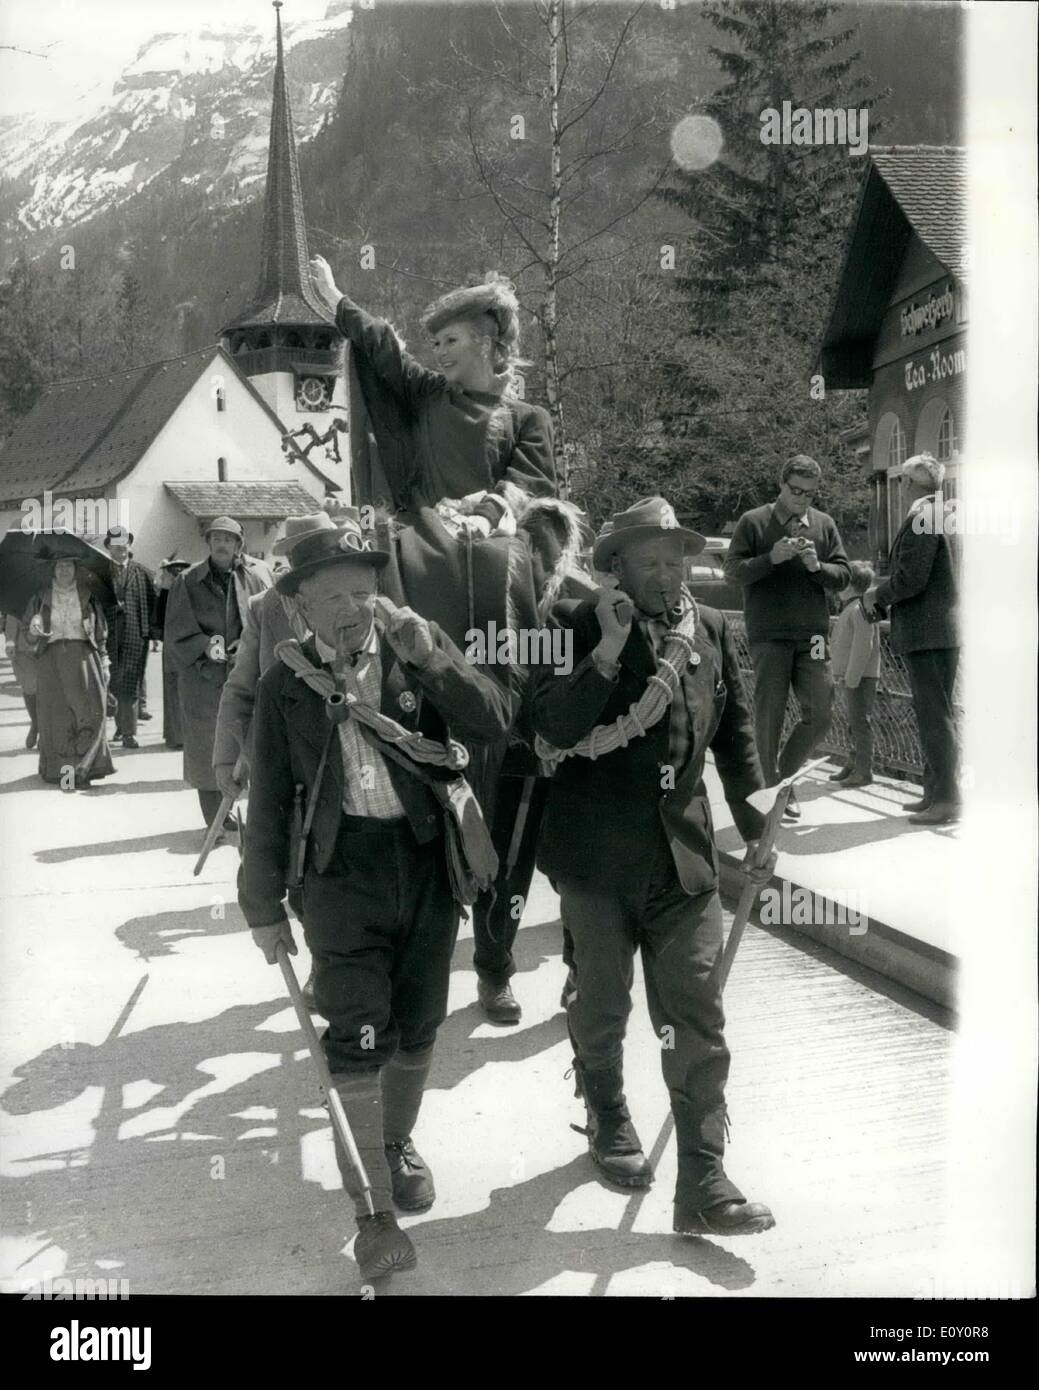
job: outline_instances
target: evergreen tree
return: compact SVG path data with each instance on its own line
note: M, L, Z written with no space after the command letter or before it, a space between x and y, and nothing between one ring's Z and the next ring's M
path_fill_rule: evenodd
M705 171L679 171L659 196L693 220L676 275L671 340L657 386L660 429L634 456L635 471L672 480L676 504L713 530L775 494L781 462L796 452L816 455L826 471L825 503L851 521L865 522L868 485L853 454L839 445L840 432L863 415L859 397L824 394L824 383L810 393L809 373L833 290L863 164L841 145L764 144L762 112L782 110L784 101L809 110L868 109L876 99L869 76L856 72L860 54L847 50L855 30L826 31L837 5L780 0L727 0L705 6L704 13L731 46L711 49L725 79L702 108L720 127L725 142L720 159Z

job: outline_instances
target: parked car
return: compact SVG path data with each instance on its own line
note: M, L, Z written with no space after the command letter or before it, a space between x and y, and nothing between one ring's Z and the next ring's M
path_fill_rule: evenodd
M743 594L741 586L729 582L724 573L724 562L731 542L728 538L708 537L705 549L687 561L686 582L694 598L707 605L725 611L743 612Z

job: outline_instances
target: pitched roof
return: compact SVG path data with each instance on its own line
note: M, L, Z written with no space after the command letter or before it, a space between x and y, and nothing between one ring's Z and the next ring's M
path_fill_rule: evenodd
M967 150L955 147L897 146L870 150L866 160L858 203L849 229L842 266L819 352L819 365L828 385L838 389L870 385L873 344L889 303L910 241L914 233L951 275L962 278L967 216Z
M230 516L242 522L252 520L279 521L289 517L313 515L319 508L319 503L299 482L259 481L226 482L168 481L163 486L189 514L202 521L210 521L220 516Z
M306 325L326 325L334 322L334 316L312 288L309 269L309 252L290 102L285 79L280 9L277 10L277 41L261 251L261 268L258 286L246 310L227 329L275 324Z
M191 389L217 358L222 372L233 374L271 420L280 435L285 431L283 423L222 347L213 345L182 356L92 378L55 383L45 387L34 407L23 417L0 450L0 505L19 505L23 499L40 496L47 490L79 495L98 493L125 477L135 467ZM309 471L318 471L306 460Z
M954 275L962 269L964 250L968 240L967 213L967 150L958 147L914 146L894 146L869 152L872 163L918 236L944 266Z
M92 378L54 383L46 387L32 409L22 418L0 451L0 496L9 501L35 496L60 485L80 493L103 487L123 476L136 464L216 354L223 350L213 346L182 356Z

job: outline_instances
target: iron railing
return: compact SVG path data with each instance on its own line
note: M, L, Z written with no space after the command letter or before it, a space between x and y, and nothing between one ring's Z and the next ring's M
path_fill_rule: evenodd
M874 740L874 771L921 780L923 761L911 697L908 673L904 661L892 651L888 638L882 633L879 684L872 717ZM748 699L752 701L755 681L743 613L728 611L725 616L734 641ZM850 753L849 733L842 696L839 690L835 696L830 730L817 751L843 757ZM783 732L784 740L800 718L797 702L792 694L789 698ZM961 701L957 698L958 722L962 719Z

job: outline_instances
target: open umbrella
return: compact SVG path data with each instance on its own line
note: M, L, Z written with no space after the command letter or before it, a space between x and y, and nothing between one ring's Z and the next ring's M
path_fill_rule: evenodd
M28 532L13 527L0 540L0 610L15 615L21 614L35 593L52 578L54 560L65 558L72 559L91 576L103 605L110 606L116 602L110 556L93 541L71 532L46 531Z

